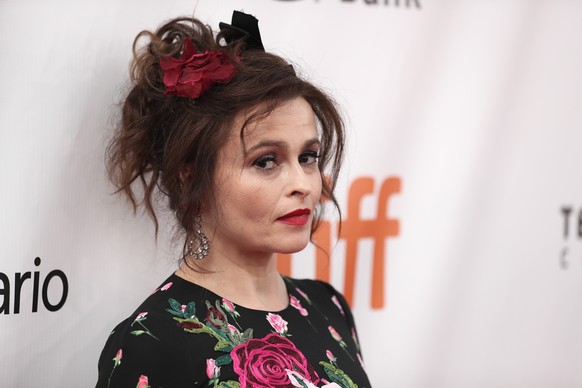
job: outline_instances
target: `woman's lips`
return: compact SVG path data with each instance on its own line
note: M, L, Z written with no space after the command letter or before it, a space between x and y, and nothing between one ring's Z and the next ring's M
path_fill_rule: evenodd
M303 226L309 222L311 210L309 209L298 209L283 216L277 219L277 221L290 225L295 226Z

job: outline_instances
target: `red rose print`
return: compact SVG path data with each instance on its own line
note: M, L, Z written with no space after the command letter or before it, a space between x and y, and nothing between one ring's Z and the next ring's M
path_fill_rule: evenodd
M233 363L233 369L239 376L240 388L279 387L286 387L293 386L286 371L295 371L316 384L320 381L319 377L310 365L305 357L295 346L291 341L275 333L272 333L261 339L250 339L244 344L236 346L230 353Z
M178 326L184 328L182 329L188 330L199 329L203 327L204 326L200 323L189 321L183 321L178 323Z
M223 313L216 308L212 307L210 307L207 311L206 316L206 320L213 326L218 329L221 329L227 325L227 320Z

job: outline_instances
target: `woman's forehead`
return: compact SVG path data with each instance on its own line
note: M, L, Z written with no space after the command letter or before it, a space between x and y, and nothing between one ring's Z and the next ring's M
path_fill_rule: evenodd
M235 118L232 132L236 133L239 137L243 136L246 140L255 137L267 136L276 130L288 130L292 131L299 127L307 127L312 128L317 132L316 118L312 108L306 100L300 97L285 101L271 109L265 104L260 105L240 114Z

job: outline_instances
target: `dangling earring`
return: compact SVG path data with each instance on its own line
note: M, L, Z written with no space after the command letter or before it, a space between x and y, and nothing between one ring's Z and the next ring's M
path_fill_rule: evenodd
M200 215L196 215L194 219L194 233L188 236L188 241L185 248L185 258L190 258L196 260L202 260L208 255L210 246L207 236L203 233L202 228L202 219Z

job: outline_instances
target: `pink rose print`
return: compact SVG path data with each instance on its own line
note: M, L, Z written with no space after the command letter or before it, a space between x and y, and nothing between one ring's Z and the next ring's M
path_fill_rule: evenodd
M268 321L278 334L285 336L287 335L287 323L280 315L276 314L268 313L266 317Z
M311 304L311 302L309 298L301 289L297 288L296 287L296 291L310 304Z
M233 303L230 301L224 298L222 300L222 307L230 314L234 317L239 317L240 315L236 310L235 312L235 307Z
M350 358L353 362L354 361L353 357L351 355L348 351L347 349L347 345L343 340L339 333L330 325L329 327L328 325L328 329L332 337L337 341L340 346Z
M326 350L326 355L330 362L333 364L335 363L337 359L336 358L330 350Z
M171 287L173 283L171 281L160 288L156 289L152 292L150 296L161 290L162 291L166 291Z
M147 319L148 312L140 312L131 324L131 328L132 327L136 324L142 327L142 329L134 330L130 332L133 335L138 336L144 334L146 334L157 340L159 340L154 334L150 332L143 322Z
M186 305L181 305L180 309L182 313L184 313L187 307Z
M220 367L216 366L215 361L214 359L207 359L206 361L207 365L206 372L209 379L214 379L218 378L220 371Z
M239 332L239 330L234 326L230 324L228 326L229 331L233 334L238 334Z
M122 350L121 348L117 351L116 355L113 360L114 362L115 367L121 364L122 354Z
M307 316L308 314L307 310L301 305L301 303L295 296L291 295L290 296L290 302L291 306L298 310L302 316Z
M333 338L338 342L342 342L342 338L332 326L328 326L328 329Z
M337 307L341 313L341 314L345 316L344 310L343 309L336 295L334 295L331 299L332 301Z
M359 362L362 368L362 369L366 370L365 365L361 356L360 353L357 353L356 355Z
M118 366L121 364L122 354L123 353L121 348L120 348L113 359L114 363L113 367L109 376L108 383L107 387L109 387L111 382L111 379L116 368Z
M352 328L351 331L352 338L358 350L360 350L360 347L358 339L357 334L354 328Z
M246 343L236 346L230 353L233 363L233 369L239 376L240 388L252 388L273 387L278 388L293 386L287 371L294 371L316 385L320 379L305 357L290 340L275 333L272 333L261 339L250 339Z
M241 326L237 322L236 318L241 316L240 315L236 310L236 308L234 304L229 300L225 298L222 298L222 308L226 311L239 327Z
M135 321L140 322L138 321L142 321L146 317L148 313L146 312L140 312L135 319Z
M141 375L137 384L136 388L150 388L149 382L148 381L148 377L144 375Z

